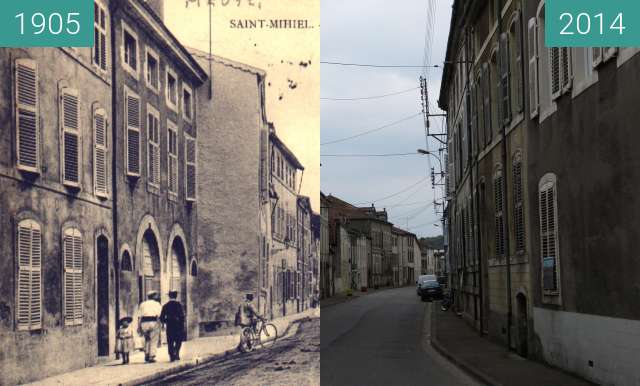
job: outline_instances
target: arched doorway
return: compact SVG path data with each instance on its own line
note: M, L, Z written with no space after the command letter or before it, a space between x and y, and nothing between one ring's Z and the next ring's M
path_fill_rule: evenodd
M186 312L187 298L187 281L186 276L187 272L186 263L186 254L184 245L181 238L176 237L173 242L169 255L169 264L168 264L170 283L170 290L174 291L178 291L178 299L182 304Z
M99 235L96 240L97 279L96 285L97 287L97 334L98 356L107 356L110 354L109 345L109 270L108 247L108 239L103 235Z
M526 296L522 293L519 293L516 298L517 308L517 325L518 335L517 350L519 355L523 357L527 357L528 353L528 349L527 345L528 339L527 304Z
M151 230L147 230L143 235L142 244L142 254L141 258L142 266L142 285L139 286L140 296L139 298L142 302L146 297L146 293L153 290L160 292L161 290L161 281L160 258L158 243L154 234Z

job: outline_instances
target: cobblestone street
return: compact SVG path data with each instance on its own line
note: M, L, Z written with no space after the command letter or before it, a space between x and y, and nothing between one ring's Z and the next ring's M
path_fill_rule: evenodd
M319 385L320 377L320 318L315 318L301 323L295 335L278 342L271 348L258 350L248 354L235 353L226 357L208 363L185 372L170 376L152 385L211 385L218 384L243 386L248 385Z

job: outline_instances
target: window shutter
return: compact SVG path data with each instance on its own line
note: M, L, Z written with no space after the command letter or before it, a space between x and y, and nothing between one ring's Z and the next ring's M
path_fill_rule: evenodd
M592 56L592 65L594 68L601 64L603 59L603 51L602 47L593 47L591 48Z
M185 186L186 196L186 200L191 202L196 201L196 183L197 173L196 169L197 155L196 142L195 138L190 136L185 133L185 165L186 169L185 178L186 182Z
M501 98L502 121L503 125L508 125L511 120L511 104L510 97L511 99L510 84L510 64L509 41L507 32L500 35L500 47L499 51L501 79Z
M491 87L489 67L487 63L483 63L483 77L484 81L483 94L483 106L484 122L485 138L486 144L490 143L493 137L492 134L491 120L492 122L491 113Z
M64 232L63 247L63 264L64 268L63 279L63 310L65 325L81 325L83 321L83 267L82 236L78 229L69 229Z
M548 183L539 190L540 221L542 263L543 289L553 293L558 292L558 276L557 231L556 226L555 183Z
M80 152L81 148L80 139L79 106L79 95L78 90L69 88L62 88L60 97L62 144L62 180L63 184L74 187L80 187L80 165L81 159Z
M39 173L40 160L39 153L39 116L38 112L39 106L38 79L37 63L29 59L16 59L15 64L15 77L14 81L15 99L15 113L17 161L17 167L22 170Z
M169 191L172 195L176 196L178 192L178 158L177 131L173 125L174 124L168 123L168 165Z
M107 67L107 56L106 52L107 48L107 37L106 33L107 25L107 18L105 9L95 1L94 3L94 39L95 41L93 62L101 69L106 71Z
M571 89L572 85L572 78L573 76L572 71L571 48L567 47L560 48L561 62L561 67L562 71L561 75L562 81L562 92L565 92Z
M139 177L140 175L140 99L136 96L128 94L125 90L125 107L126 131L126 146L125 148L127 153L125 158L126 164L126 172L128 176Z
M42 282L41 271L42 267L41 248L41 230L40 225L31 220L24 220L18 224L17 235L17 251L18 273L16 292L16 326L18 330L33 330L42 328Z
M501 256L505 254L504 235L504 221L503 210L504 206L503 199L503 180L502 171L498 170L494 178L494 187L495 209L495 229L496 255Z
M518 153L515 158L513 164L513 189L514 211L515 244L516 251L524 251L525 245L524 211L522 177L522 166L521 155Z
M529 61L528 65L529 81L529 103L530 117L533 118L537 116L539 111L538 61L538 31L536 18L531 18L528 23L528 43Z
M158 186L160 182L160 163L159 140L159 121L157 116L149 112L148 115L147 125L148 145L147 161L148 181L150 185Z
M96 196L107 198L108 196L108 173L109 167L108 163L107 134L107 122L106 111L101 108L94 110L93 125L94 123L94 191Z
M514 18L514 26L515 32L514 37L515 41L512 43L515 53L515 64L516 68L511 71L515 74L514 81L515 85L514 89L515 97L515 111L518 113L523 112L522 81L523 76L522 71L522 25L520 16L520 12L518 9Z
M551 89L552 99L556 99L560 95L561 91L561 72L560 68L561 64L560 53L560 48L556 47L548 48L549 55L550 77L550 85Z

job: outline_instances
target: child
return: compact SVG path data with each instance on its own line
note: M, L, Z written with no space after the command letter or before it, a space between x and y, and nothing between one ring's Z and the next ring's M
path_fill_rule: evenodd
M133 342L133 334L130 328L130 324L133 318L129 317L125 317L120 320L120 327L118 330L116 338L116 353L122 355L123 362L122 363L123 365L129 363L129 352L133 350L134 343Z

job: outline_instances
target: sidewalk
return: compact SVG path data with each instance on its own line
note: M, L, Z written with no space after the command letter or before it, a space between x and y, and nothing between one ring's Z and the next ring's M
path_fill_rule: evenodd
M506 350L507 349L482 337L463 320L459 318L451 311L443 312L434 303L432 318L432 338L431 342L434 348L457 365L485 384L499 386L508 386L512 385L525 386L555 385L570 386L584 386L593 384L587 381L541 363L528 360Z
M122 365L120 360L110 362L44 379L28 385L47 386L53 385L74 386L141 385L166 376L189 369L201 364L229 354L235 350L239 342L239 335L235 333L232 335L211 337L192 340L184 343L181 350L181 361L170 363L166 344L158 349L156 358L157 362L150 364L144 362L144 353L139 351L131 354L129 365ZM282 338L296 334L298 325L296 322L311 317L319 317L319 309L310 309L310 310L271 321L276 327Z

